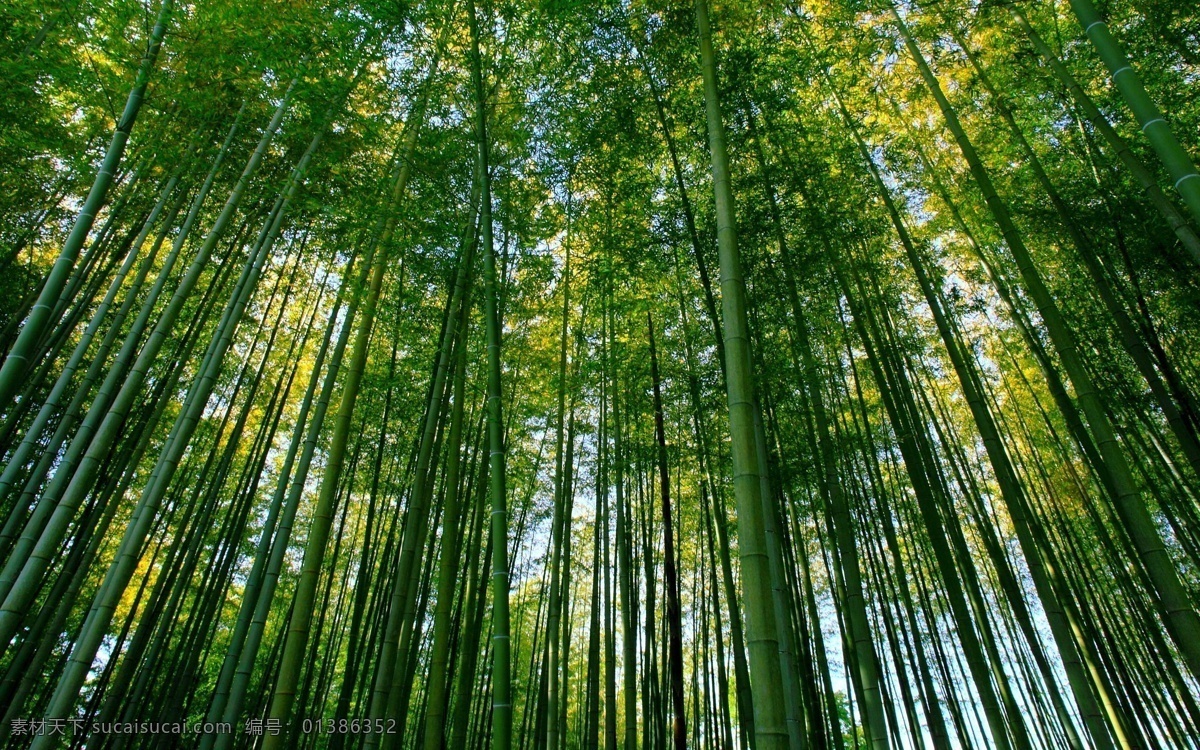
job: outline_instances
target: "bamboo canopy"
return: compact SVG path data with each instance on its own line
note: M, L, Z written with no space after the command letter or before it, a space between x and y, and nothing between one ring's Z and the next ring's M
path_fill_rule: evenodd
M1200 5L1162 0L691 0L412 0L195 0L14 0L0 10L0 743L3 748L421 750L1116 750L1200 748Z

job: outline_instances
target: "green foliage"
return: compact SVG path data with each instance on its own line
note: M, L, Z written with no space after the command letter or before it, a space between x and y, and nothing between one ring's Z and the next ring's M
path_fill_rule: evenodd
M1186 636L1200 600L1200 280L1194 219L1150 140L1067 3L903 2L832 0L712 3L716 120L709 118L695 8L690 3L491 0L478 3L479 39L472 40L465 3L386 0L200 0L176 5L123 156L77 255L64 251L107 154L161 5L131 0L9 1L0 10L0 340L13 394L0 405L0 739L24 747L9 719L34 716L160 721L280 718L284 732L268 742L308 748L423 744L427 715L446 717L445 747L483 747L492 721L493 566L506 562L489 538L493 507L506 506L513 746L593 749L627 735L656 750L671 742L673 675L682 675L688 742L699 747L769 746L764 705L810 747L1193 747L1198 731L1196 644ZM1200 11L1188 2L1112 0L1097 8L1187 157L1200 160ZM654 320L678 576L683 669L671 670L647 313ZM496 303L505 484L489 498L487 301ZM394 719L401 734L370 738L301 732L303 719ZM490 232L478 224L477 111L488 128ZM720 362L738 284L745 288L743 360ZM734 479L737 441L754 448L762 503ZM728 144L729 194L714 188L710 134L719 125ZM489 235L495 252L496 290L461 259ZM15 345L57 261L43 332ZM202 750L250 745L250 736L177 738ZM445 706L428 706L431 669L444 669ZM461 401L445 368L461 350L465 369ZM412 545L411 581L396 582L403 543ZM444 519L451 480L462 518ZM1056 70L1013 9L1062 64ZM461 446L449 433L461 408ZM478 41L480 91L471 76Z

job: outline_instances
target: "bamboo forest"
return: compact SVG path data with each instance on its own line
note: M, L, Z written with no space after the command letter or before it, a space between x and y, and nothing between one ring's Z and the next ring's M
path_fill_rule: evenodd
M0 748L71 750L1200 750L1200 2L1175 0L5 0L0 18Z

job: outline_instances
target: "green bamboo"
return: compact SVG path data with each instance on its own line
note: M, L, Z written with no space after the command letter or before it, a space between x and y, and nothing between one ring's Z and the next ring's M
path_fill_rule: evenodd
M1175 188L1183 199L1195 223L1200 223L1200 176L1191 157L1175 136L1160 110L1148 94L1122 47L1110 31L1091 0L1070 0L1070 5L1085 34L1092 43L1112 78L1114 84L1141 127L1142 131L1166 168Z
M480 221L481 250L484 260L484 297L487 358L488 440L490 459L490 469L492 573L492 750L510 750L512 742L512 713L509 608L508 530L506 502L505 452L502 411L500 290L493 239L489 152L487 126L487 100L482 71L483 64L480 46L480 27L474 0L468 0L472 48L470 58L475 97L475 124L481 188Z
M1035 302L1070 380L1102 457L1115 482L1116 509L1148 574L1150 583L1161 603L1160 615L1192 674L1200 676L1200 619L1191 603L1144 500L1133 479L1126 456L1118 442L1096 386L1080 360L1076 340L1044 283L1004 202L999 196L979 156L903 20L893 6L893 18L928 90L936 101L1015 260L1028 292Z
M31 356L47 329L57 321L52 319L51 313L63 291L81 250L93 226L96 215L102 207L127 145L130 134L144 102L147 87L174 9L174 0L162 0L154 26L151 30L130 92L99 170L69 235L44 283L19 335L0 367L0 408L8 407L10 399L21 385L22 377L33 364Z
M654 398L654 417L657 445L656 458L659 474L659 485L664 533L664 556L666 604L666 615L668 627L668 658L671 688L672 714L672 736L675 750L684 750L687 744L683 678L682 625L678 572L676 568L674 537L661 386L654 336L653 316L648 312L648 337L651 361L651 374Z
M695 7L700 44L707 121L717 217L727 381L735 495L738 503L739 553L742 564L742 587L746 618L746 632L754 706L754 733L757 750L781 750L789 745L783 697L783 684L766 542L759 474L765 467L759 467L754 428L754 400L744 282L736 234L736 216L718 91L716 65L706 0L696 0Z

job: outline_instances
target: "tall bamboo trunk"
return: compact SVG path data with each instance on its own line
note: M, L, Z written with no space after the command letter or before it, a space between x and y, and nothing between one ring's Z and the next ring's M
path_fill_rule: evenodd
M492 744L493 750L510 750L512 737L512 715L509 608L508 533L506 498L504 427L502 411L500 291L496 257L493 242L489 152L487 129L487 104L482 70L483 66L480 44L480 27L474 0L468 1L472 45L471 63L475 97L475 119L481 189L480 233L484 263L484 291L487 358L488 440L490 456L490 469L492 572Z
M53 325L52 312L62 293L80 252L93 226L96 215L100 211L124 154L129 137L145 99L145 93L173 12L174 0L163 0L155 23L151 30L131 89L100 168L70 232L46 279L18 337L0 367L0 409L7 407L11 398L20 386L23 376L34 363L30 359L49 326Z
M1085 34L1093 44L1112 78L1113 82L1168 172L1173 183L1191 214L1193 222L1200 223L1200 176L1191 157L1175 136L1160 110L1148 94L1123 49L1099 14L1091 0L1070 0L1070 5Z
M652 385L654 397L654 418L656 442L656 461L659 474L659 485L664 535L664 560L666 608L666 616L668 628L668 658L671 689L672 715L672 737L675 750L684 750L687 744L683 668L682 639L682 619L678 573L675 557L674 526L670 496L670 482L659 369L656 349L652 313L647 313Z
M759 473L766 468L759 465L756 447L754 420L755 404L742 266L736 236L736 216L718 91L716 66L706 0L697 0L695 7L698 27L717 220L725 347L726 383L729 407L735 495L738 503L739 551L742 564L742 586L746 617L746 635L751 679L754 685L754 731L757 750L780 750L790 746L771 583Z

